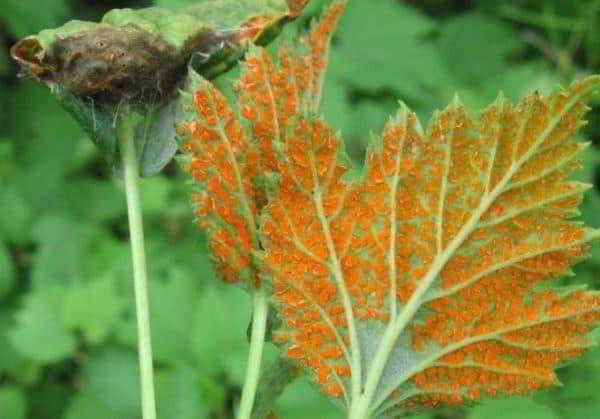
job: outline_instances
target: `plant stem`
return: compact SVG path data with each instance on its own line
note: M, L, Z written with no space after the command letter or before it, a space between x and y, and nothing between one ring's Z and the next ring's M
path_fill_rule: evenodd
M251 338L246 376L237 418L240 419L250 419L259 379L261 362L265 336L268 311L268 301L264 290L257 290L254 295L254 302L252 324Z
M138 352L140 375L142 419L156 419L155 397L154 393L153 372L147 278L142 217L138 187L139 175L138 161L134 141L134 126L131 120L125 116L117 120L117 132L124 173L125 188L127 203L134 282L138 343ZM127 116L127 111L122 113Z

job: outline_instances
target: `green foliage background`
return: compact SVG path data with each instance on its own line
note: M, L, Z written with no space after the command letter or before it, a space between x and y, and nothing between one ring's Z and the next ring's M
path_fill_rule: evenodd
M0 419L126 419L139 417L132 285L130 280L125 203L121 184L71 118L57 104L45 88L30 80L17 79L18 67L9 59L9 46L22 37L74 18L97 20L110 7L149 6L143 1L46 0L42 1L2 0L0 7ZM535 90L545 92L580 75L600 71L600 0L533 0L506 1L479 0L352 0L334 39L322 110L330 124L342 131L351 155L359 165L370 131L378 132L401 98L426 121L433 110L446 105L456 90L472 110L491 102L500 88L513 100ZM248 346L246 334L251 308L249 297L241 290L219 284L207 258L204 236L193 226L182 175L172 163L160 175L143 181L142 189L151 282L152 322L160 419L231 418L240 395ZM531 396L492 401L476 406L422 413L419 419L562 419L599 417L600 411L600 350L594 349L580 360L559 371L565 387ZM301 378L287 388L275 407L283 418L340 418L340 412ZM582 136L594 143L585 156L578 179L600 185L600 103L596 103ZM600 288L600 246L596 246L591 259L575 267L577 276L567 280ZM600 227L600 191L597 186L585 197L581 218L594 227ZM308 25L310 16L316 16L325 1L312 0L307 15L286 28L282 38L291 37ZM156 6L178 7L192 0L156 0ZM235 69L217 81L226 91L235 74ZM266 363L275 361L277 350L269 345Z

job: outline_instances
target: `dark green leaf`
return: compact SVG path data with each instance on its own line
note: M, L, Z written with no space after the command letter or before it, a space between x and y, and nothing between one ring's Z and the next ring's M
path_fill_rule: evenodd
M0 240L0 299L11 290L14 284L15 279L15 275L13 263L12 258L6 246Z

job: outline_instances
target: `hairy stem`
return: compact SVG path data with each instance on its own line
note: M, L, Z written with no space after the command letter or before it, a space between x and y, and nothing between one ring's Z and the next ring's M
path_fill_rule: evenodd
M134 282L138 343L138 353L140 372L142 415L143 419L156 419L156 413L154 387L149 310L147 277L142 218L138 185L139 174L137 155L134 143L134 127L132 121L126 117L117 119L117 132L124 171L125 188L127 203ZM123 112L124 116L128 112Z
M251 416L260 374L261 361L265 337L268 311L268 301L264 290L257 290L254 295L254 306L253 310L251 338L248 361L245 380L239 409L237 419L249 419Z

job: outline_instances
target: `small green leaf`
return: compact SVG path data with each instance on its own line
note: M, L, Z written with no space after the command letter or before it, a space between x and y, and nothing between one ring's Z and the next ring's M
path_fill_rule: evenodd
M4 22L9 33L15 37L22 37L32 32L36 32L45 27L56 25L63 18L67 16L68 10L67 0L48 0L38 4L34 7L29 3L18 0L3 0L0 10L0 19Z
M532 419L560 419L549 407L541 405L526 397L514 397L504 400L500 400L488 401L473 409L467 419L519 419L523 418Z
M95 395L88 392L79 392L71 400L62 418L63 419L105 419L108 417L117 417L120 419L136 419L135 415L124 416L118 412L109 409L96 399Z
M518 32L512 27L499 20L491 18L476 12L459 15L442 27L438 44L440 56L444 58L448 67L457 78L475 86L491 76L502 72L508 65L507 59L510 54L523 48L524 44ZM489 47L494 44L494 48Z
M192 325L189 331L194 352L201 368L208 373L216 375L225 371L230 378L238 383L242 383L244 376L247 359L248 343L245 334L251 312L250 301L247 295L240 289L213 286L206 289L198 301L196 311L192 319Z
M551 407L563 418L585 418L592 411L600 411L600 395L598 391L600 387L600 376L598 372L600 368L600 349L595 348L587 353L579 362L570 365L559 371L559 377L565 386L547 393L541 393L535 397L539 402Z
M308 383L306 379L299 379L288 386L276 404L276 412L280 413L282 418L291 419L302 419L310 417L334 419L340 419L344 417L341 410L332 403L323 395L317 391Z
M0 413L3 418L12 419L25 419L26 417L27 408L25 395L22 390L15 386L6 386L4 387L0 387Z
M85 384L84 393L92 395L100 407L110 412L116 412L114 417L123 418L137 417L139 408L139 387L138 366L135 353L116 349L108 349L105 351L94 354L89 358L85 366L83 375Z
M145 180L140 183L140 193L142 197L142 210L144 214L163 214L167 209L169 205L169 195L173 189L173 182L162 176L157 176L153 178Z
M201 381L201 372L189 365L185 368L181 368L174 371L159 373L156 378L157 394L158 417L162 418L195 419L201 417L208 417L210 410L202 396L200 389Z
M17 243L21 243L27 240L29 233L29 228L32 216L30 204L27 200L22 197L22 192L12 185L0 185L0 208L2 208L2 217L0 217L0 236L7 240Z
M166 363L178 365L192 358L197 348L191 342L190 330L191 322L199 304L199 291L196 278L175 268L171 272L167 281L151 281L150 304L151 309L153 346L154 354L156 359Z
M25 298L23 307L17 312L16 323L8 333L9 340L22 356L41 363L48 363L60 361L70 356L74 353L76 346L75 338L66 330L63 324L60 308L63 304L65 290L63 286L54 285L37 288Z
M63 313L64 323L68 329L81 330L88 341L93 344L98 344L104 340L120 318L124 305L123 297L116 290L115 275L106 275L87 282L75 284L67 290L64 299Z
M31 384L38 380L40 370L39 365L24 357L10 344L7 333L13 325L14 321L13 316L13 312L8 310L0 311L0 349L0 375L7 377L17 382L25 384Z
M85 177L80 176L67 182L60 190L57 195L57 199L64 208L63 214L71 214L78 219L89 220L92 222L103 222L118 219L126 210L125 195L117 182L113 182Z
M40 220L35 229L35 236L40 247L36 254L32 274L32 280L35 285L73 282L86 277L84 267L93 248L103 237L95 226L89 224L81 223L70 218L57 216L47 216Z

